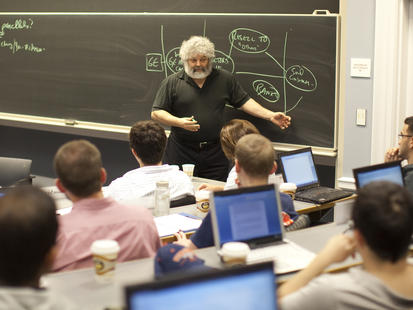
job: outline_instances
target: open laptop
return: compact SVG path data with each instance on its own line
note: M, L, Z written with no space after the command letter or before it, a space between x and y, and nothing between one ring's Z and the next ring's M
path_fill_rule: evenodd
M212 192L210 200L211 216L215 246L219 250L223 244L227 242L238 241L247 243L251 250L247 258L247 263L255 263L272 260L275 261L275 272L279 274L291 272L305 268L314 257L313 253L294 243L284 239L284 233L279 194L276 185L270 184L262 186L242 188L218 192Z
M0 157L0 187L6 187L11 186L17 183L24 184L31 184L31 179L30 172L32 161L31 159L27 159L4 157Z
M132 310L148 310L152 309L161 310L183 310L187 309L206 310L218 310L237 309L254 310L258 309L265 310L273 310L277 309L276 295L276 283L272 263L265 263L256 265L239 267L223 270L217 270L200 273L181 274L180 276L176 276L138 285L126 286L125 293L127 309Z
M389 162L353 169L353 173L357 189L358 189L371 182L376 181L388 181L393 182L402 186L405 186L404 179L404 175L403 170L401 166L401 161L393 161Z
M326 187L320 186L319 178L315 166L311 147L310 147L287 152L283 152L278 155L279 160L282 171L284 181L287 182L296 184L297 188L295 196L296 200L321 204L347 197L352 195L352 192Z

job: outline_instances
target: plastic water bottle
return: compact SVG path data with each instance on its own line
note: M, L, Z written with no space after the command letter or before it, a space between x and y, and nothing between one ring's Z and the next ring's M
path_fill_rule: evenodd
M170 196L169 185L168 181L158 181L157 183L156 181L155 200L155 206L154 215L157 216L169 215L170 200Z

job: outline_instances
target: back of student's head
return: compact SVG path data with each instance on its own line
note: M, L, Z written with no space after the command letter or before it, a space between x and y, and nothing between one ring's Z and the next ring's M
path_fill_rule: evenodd
M74 140L61 146L57 152L54 159L54 166L56 174L65 188L78 197L87 197L97 192L101 189L101 175L102 163L100 151L91 143L85 140Z
M153 121L149 120L150 121L141 121L134 124L131 129L129 135L130 147L135 151L137 155L142 161L146 165L155 165L161 162L165 150L167 139L164 128L157 123Z
M353 208L352 215L355 228L359 230L371 250L381 259L386 261L395 262L404 257L407 253L413 231L413 203L412 198L407 190L396 184L388 182L372 182L360 189Z
M241 138L238 142L235 148L235 158L238 162L240 167L251 177L266 177L270 174L274 167L275 155L274 150L271 143L268 139L263 136L259 134L248 134Z
M246 120L240 119L232 119L222 127L220 134L220 140L223 151L225 155L230 161L234 161L235 147L240 138L248 134L253 134L251 133L259 134L258 129L250 122Z
M0 198L0 285L13 286L20 286L32 284L43 272L45 258L55 243L58 226L56 215L56 209L53 199L40 189L30 186L20 186L10 191L4 196Z

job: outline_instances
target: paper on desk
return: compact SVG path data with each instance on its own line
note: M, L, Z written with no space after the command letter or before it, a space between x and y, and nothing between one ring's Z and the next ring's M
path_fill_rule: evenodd
M193 231L197 229L203 220L193 217L186 216L182 214L172 214L164 216L156 217L154 218L158 231L160 237L163 237L174 234L180 230L184 231Z

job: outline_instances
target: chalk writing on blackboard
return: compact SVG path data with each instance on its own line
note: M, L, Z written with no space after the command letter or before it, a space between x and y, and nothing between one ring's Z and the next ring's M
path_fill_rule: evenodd
M219 50L214 51L216 55L213 61L215 68L224 69L234 74L255 76L260 77L253 81L251 86L254 91L261 99L274 104L279 102L280 98L284 98L284 106L283 110L286 114L296 108L299 104L304 102L305 93L314 92L317 88L317 78L309 68L302 64L295 64L287 68L285 67L287 56L288 32L285 33L285 37L283 49L284 53L281 61L277 60L267 51L271 44L271 40L269 36L257 30L246 28L236 28L228 34L229 51L228 54ZM164 72L167 77L168 71L174 73L183 70L183 65L179 56L179 47L174 47L168 51L164 51L163 32L163 25L161 25L161 37L162 53L148 53L145 55L146 59L146 71L151 72ZM232 55L233 48L243 53L250 54L252 58L255 54L263 54L278 67L282 69L282 74L277 75L265 74L258 72L234 71L235 65ZM303 96L301 96L287 108L287 87L292 87L299 91L303 91ZM277 89L271 82L272 79L282 79L282 89Z
M34 42L22 42L15 38L5 38L6 34L10 33L11 36L15 32L29 31L33 28L34 23L33 19L29 18L27 19L16 19L12 22L7 22L1 23L0 32L0 48L8 49L13 54L20 52L27 52L35 54L41 53L47 50L43 47L37 46Z

